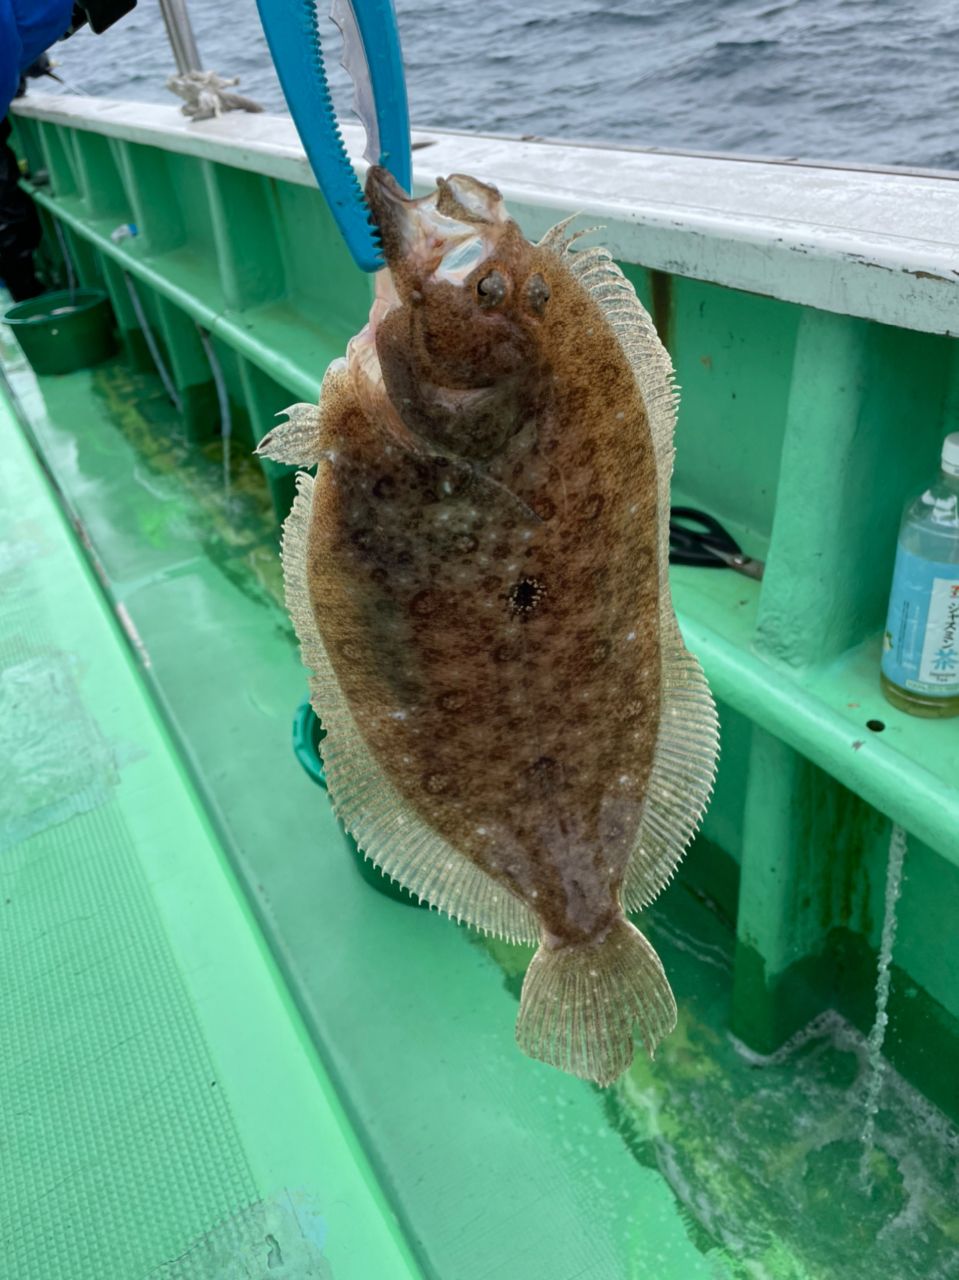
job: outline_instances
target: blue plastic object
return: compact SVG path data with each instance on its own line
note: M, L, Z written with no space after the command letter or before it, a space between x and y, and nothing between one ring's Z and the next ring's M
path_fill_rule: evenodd
M257 0L261 21L288 105L318 183L329 204L352 255L360 269L371 272L385 266L371 213L343 144L326 77L315 0ZM348 59L360 101L372 101L373 119L367 123L368 134L374 121L379 144L377 159L408 192L411 185L409 113L396 17L392 0L343 0L341 12L353 20L361 45Z

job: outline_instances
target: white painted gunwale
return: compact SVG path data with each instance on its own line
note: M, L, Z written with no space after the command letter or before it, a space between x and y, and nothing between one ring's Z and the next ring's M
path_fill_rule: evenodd
M503 138L479 134L414 129L414 181L424 191L439 173L466 172L497 185L528 235L536 236L559 217L575 211L604 226L603 242L624 261L821 309L928 332L959 335L959 174L851 168ZM175 106L32 93L13 105L17 114L227 164L310 187L316 184L290 118L236 113L203 122L189 122ZM342 129L348 150L361 171L362 129L348 124Z

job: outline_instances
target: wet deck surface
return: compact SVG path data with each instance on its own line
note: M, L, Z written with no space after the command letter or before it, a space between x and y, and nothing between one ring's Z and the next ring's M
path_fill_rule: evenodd
M378 1178L427 1275L444 1280L583 1280L694 1280L698 1277L847 1280L959 1275L958 1146L954 1132L891 1074L886 1078L869 1190L858 1181L865 1063L861 1040L836 1019L827 1019L792 1049L763 1063L740 1050L726 1033L733 935L679 880L644 921L674 983L682 1018L652 1066L641 1058L621 1084L604 1093L520 1057L511 1033L526 952L482 943L468 931L379 895L360 878L324 797L301 773L290 750L290 721L305 687L279 596L274 520L265 494L238 441L226 494L218 441L201 450L182 437L154 379L133 375L119 363L36 385L22 370L12 370L18 397L44 456L92 548L109 597L128 627L127 686L105 683L100 698L118 716L131 699L163 734L143 687L155 696L191 779L185 779L164 741L162 759L186 795L194 783L235 866ZM210 1005L191 1015L189 1003L169 1007L170 1030L191 1024L202 1044ZM193 1155L202 1175L227 1177L213 1135ZM171 817L144 804L138 818L147 840ZM224 884L228 879L193 797L190 809ZM116 653L123 651L87 572L85 583ZM333 1276L391 1277L404 1271L353 1269L334 1266ZM58 535L77 572L86 573L62 523ZM75 1204L63 1200L51 1221L75 1222ZM108 916L111 930L90 926L90 936L111 940L119 907ZM179 905L183 883L172 876L165 891ZM137 1277L150 1271L105 1269L94 1273ZM271 1040L252 1017L258 1047ZM60 520L47 494L44 521ZM149 1187L152 1175L134 1170L131 1179ZM206 947L209 964L223 963L218 949ZM80 1117L74 1147L89 1121Z
M0 392L0 756L0 959L4 980L0 1089L4 1102L0 1243L7 1273L62 1278L204 1277L264 1273L309 1277L412 1275L375 1187L368 1179L330 1088L119 630L31 451Z

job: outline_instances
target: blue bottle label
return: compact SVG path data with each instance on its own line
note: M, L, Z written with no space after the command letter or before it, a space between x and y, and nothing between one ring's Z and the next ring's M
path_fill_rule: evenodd
M924 560L900 546L897 555L883 647L882 671L894 685L925 695L952 696L959 694L959 565Z

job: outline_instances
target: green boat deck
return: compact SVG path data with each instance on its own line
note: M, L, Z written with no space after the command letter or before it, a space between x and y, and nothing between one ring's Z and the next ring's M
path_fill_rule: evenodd
M90 1277L198 1277L271 1274L307 1277L419 1275L219 845L215 834L117 625L6 399L0 399L0 727L4 774L0 804L0 950L4 980L0 1093L4 1100L0 1241L6 1274Z

